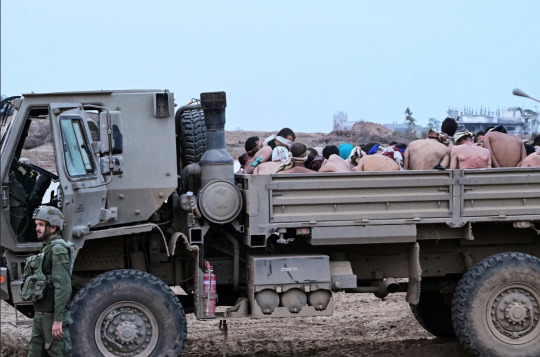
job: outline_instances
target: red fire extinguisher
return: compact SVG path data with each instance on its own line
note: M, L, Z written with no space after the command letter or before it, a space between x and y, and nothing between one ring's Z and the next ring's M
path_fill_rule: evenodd
M204 303L203 305L205 318L216 318L215 314L217 298L216 289L216 275L212 274L213 270L212 266L210 265L208 261L205 261L205 266L206 270L203 276L203 299Z

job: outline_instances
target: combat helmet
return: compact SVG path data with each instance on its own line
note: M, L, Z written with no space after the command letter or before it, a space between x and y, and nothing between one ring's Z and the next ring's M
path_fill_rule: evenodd
M34 210L33 214L32 219L36 220L37 219L42 220L48 222L51 226L55 226L59 228L59 230L63 230L66 225L63 214L58 208L50 206L40 206Z

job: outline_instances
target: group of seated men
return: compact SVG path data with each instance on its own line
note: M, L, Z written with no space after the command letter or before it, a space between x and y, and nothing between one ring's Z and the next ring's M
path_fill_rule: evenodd
M323 148L321 156L314 148L309 148L303 143L295 142L296 136L290 128L284 128L262 142L258 136L249 137L245 143L245 152L238 157L241 167L238 173L249 174L269 174L331 172L414 170L441 169L466 169L500 167L540 167L540 135L535 138L532 145L524 144L518 136L507 133L503 126L496 126L475 134L467 131L457 131L457 124L454 119L448 118L443 121L440 133L430 129L427 138L413 141L408 145L402 143L392 142L387 148L375 143L353 147L351 144L346 143L339 146L329 145Z

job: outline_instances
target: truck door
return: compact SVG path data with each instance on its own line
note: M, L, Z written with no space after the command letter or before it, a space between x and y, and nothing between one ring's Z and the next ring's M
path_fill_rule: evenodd
M50 103L49 108L49 114L51 121L58 172L59 182L58 193L59 197L58 202L67 222L67 226L64 232L64 237L81 247L83 242L78 239L90 233L89 228L98 224L102 213L106 206L106 199L107 189L106 182L102 174L97 155L93 152L91 142L91 135L84 110L82 105L78 103Z

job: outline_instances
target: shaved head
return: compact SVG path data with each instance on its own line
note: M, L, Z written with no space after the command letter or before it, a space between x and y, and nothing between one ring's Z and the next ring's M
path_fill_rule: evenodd
M305 144L297 142L296 142L291 145L290 150L292 157L300 157L305 154L307 150L307 146Z

